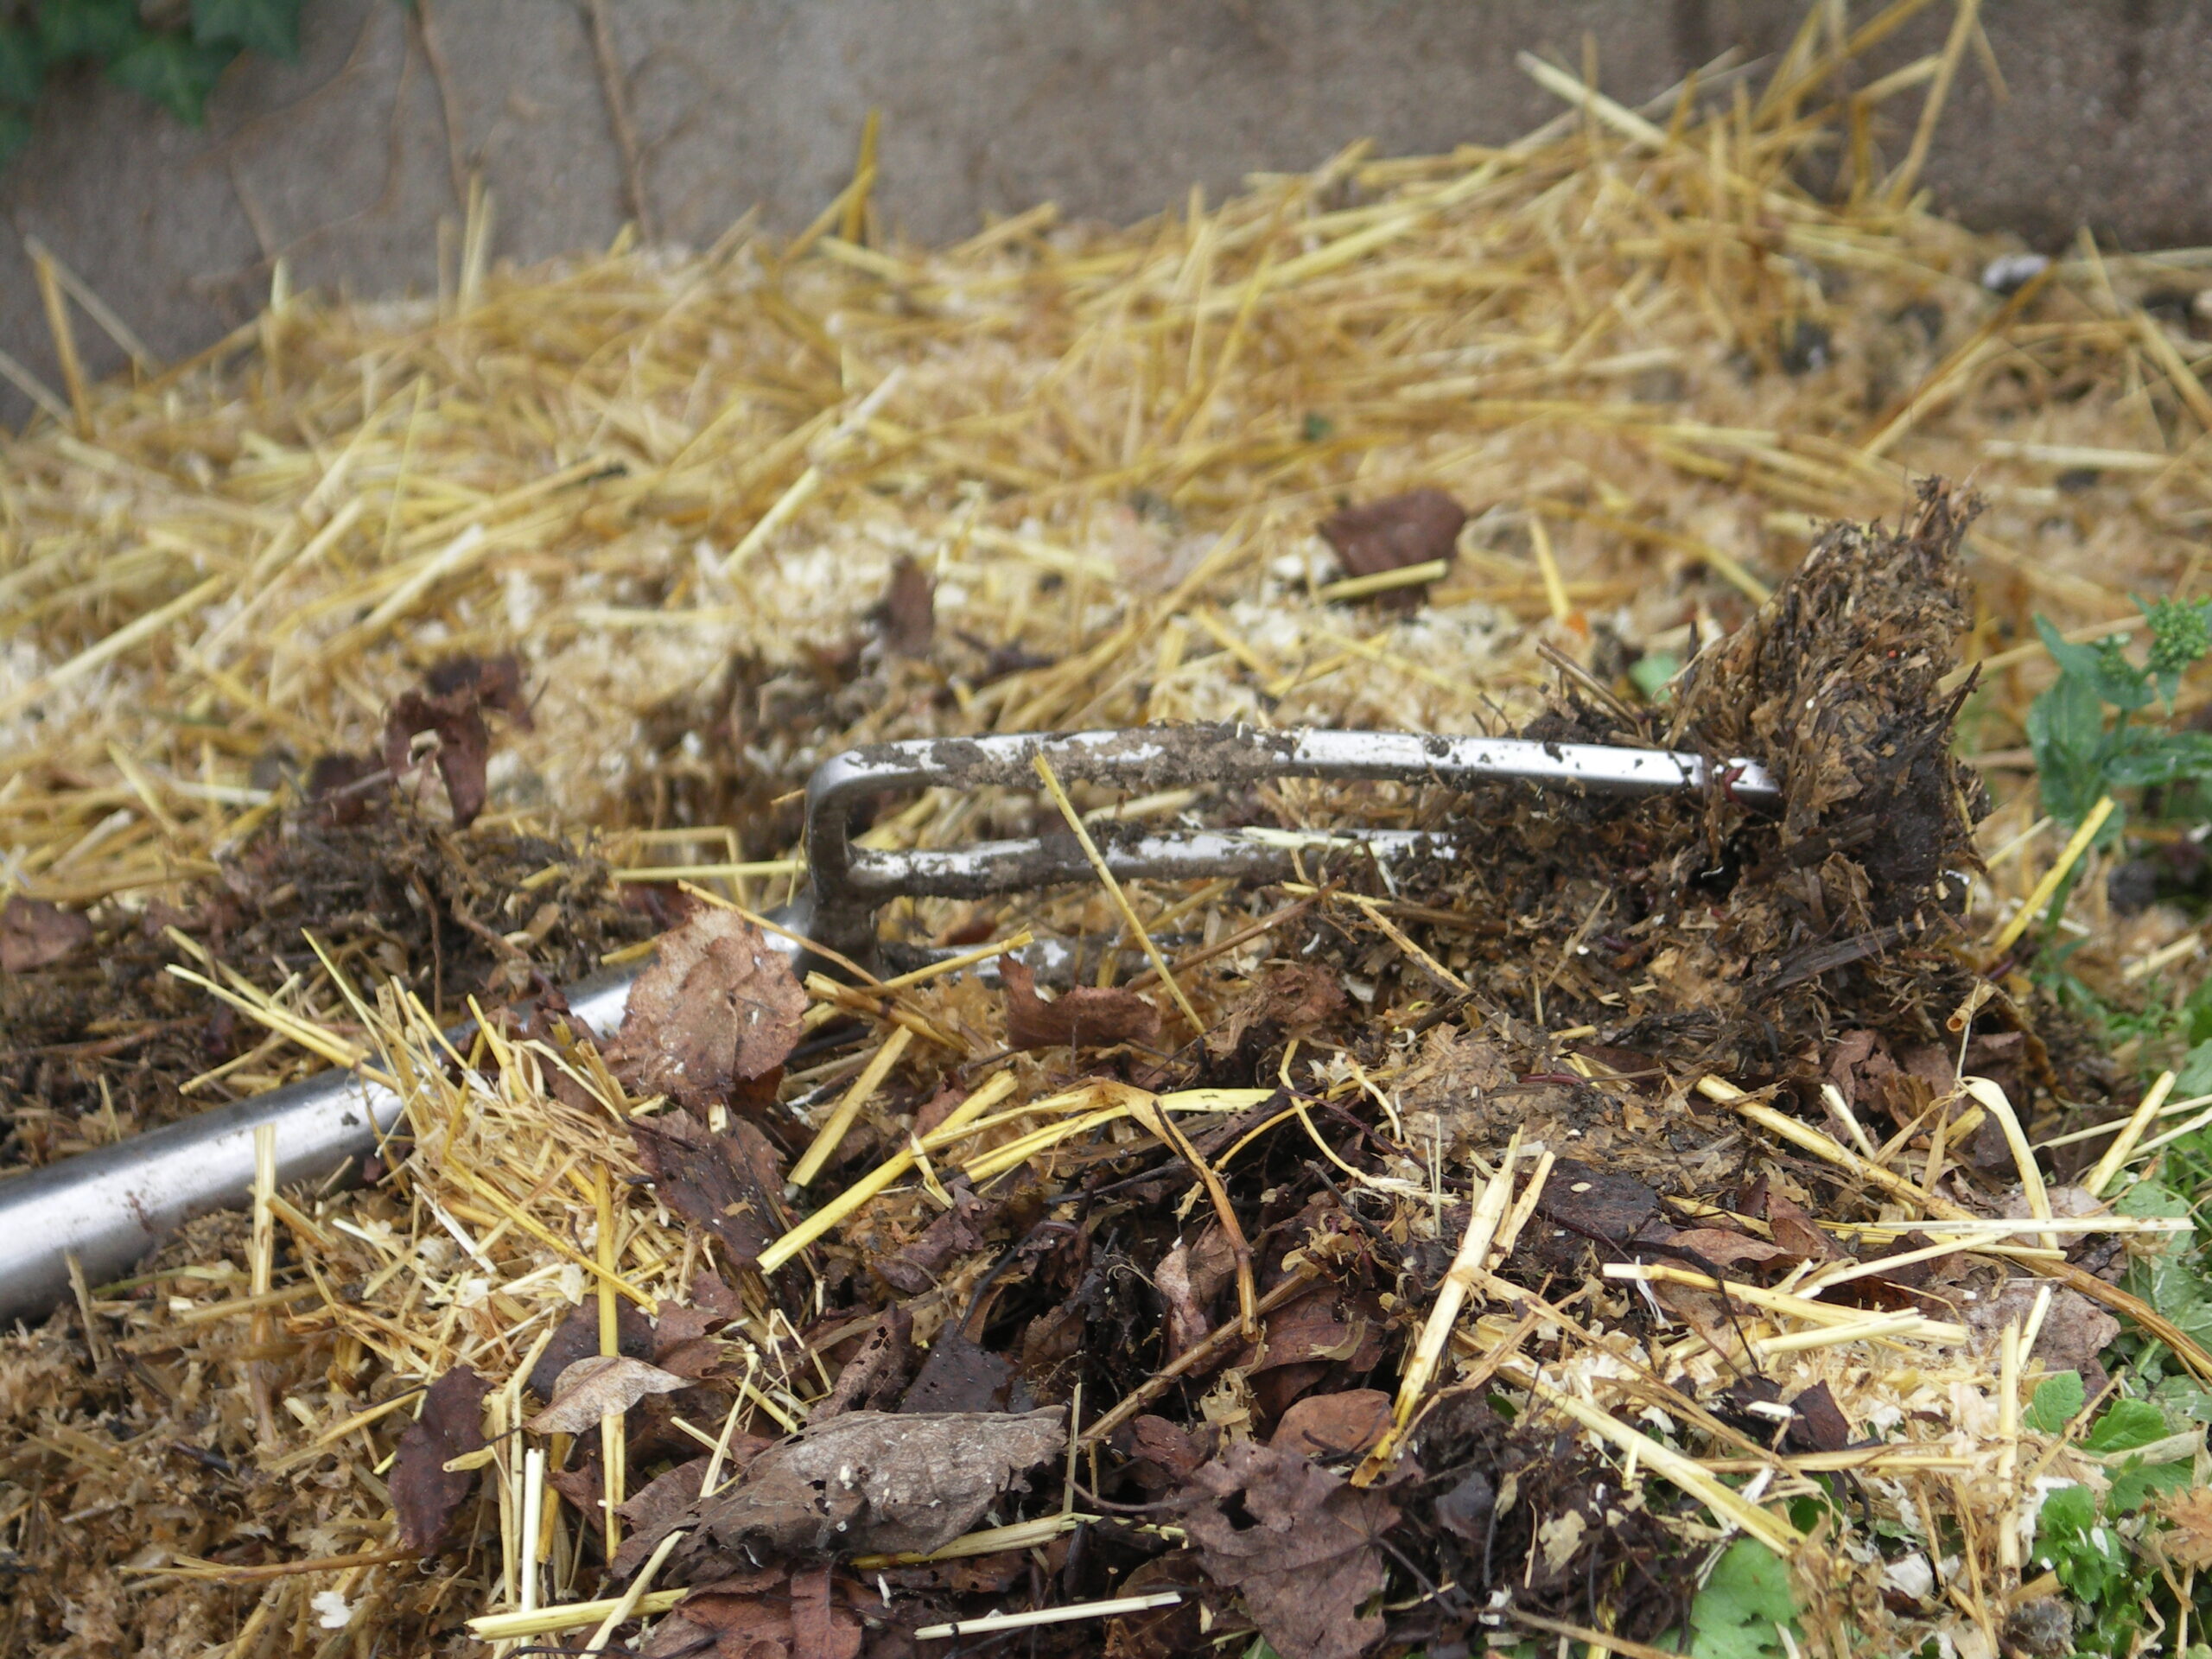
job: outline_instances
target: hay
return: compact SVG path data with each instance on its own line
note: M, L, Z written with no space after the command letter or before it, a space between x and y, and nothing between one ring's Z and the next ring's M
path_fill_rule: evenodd
M2128 593L2185 592L2198 580L2212 474L2202 342L2142 308L2153 290L2197 289L2206 260L2107 257L2087 245L2006 298L1980 285L1996 245L1931 215L1911 191L1932 122L1885 171L1868 97L1838 89L1901 5L1840 42L1810 24L1764 92L1726 72L1640 114L1551 65L1530 67L1568 107L1515 145L1379 161L1356 149L1122 232L1061 226L1048 207L936 251L860 241L872 167L804 235L781 245L745 225L702 255L639 247L524 271L491 268L482 194L436 302L351 306L289 291L219 346L130 378L49 392L0 459L0 893L94 911L107 938L174 927L245 849L296 832L308 762L375 752L386 710L440 661L515 654L532 697L531 728L502 734L486 836L542 849L512 893L575 868L575 841L642 888L685 876L706 899L757 910L798 879L790 798L815 763L874 738L1134 723L1148 719L1491 731L1537 709L1548 659L1632 699L1635 653L1689 655L1788 576L1821 522L1904 515L1928 472L1972 477L1989 507L1967 542L1977 597L1965 654L1985 675L1967 718L1999 801L1974 910L1994 931L2085 851L2063 849L2018 786L2026 698L2048 679L2028 617L2094 632L2131 611ZM317 951L295 969L178 932L194 984L270 1032L194 1099L250 1091L323 1061L374 1055L408 1094L410 1136L362 1192L261 1195L7 1348L0 1382L16 1445L0 1459L0 1534L27 1570L0 1623L0 1647L226 1654L472 1651L460 1621L493 1615L503 1640L557 1627L519 1621L530 1561L586 1630L671 1597L617 1603L590 1541L592 1499L554 1503L522 1452L528 1382L569 1309L597 1298L597 1351L621 1341L621 1303L652 1313L693 1298L714 1251L646 1185L628 1126L657 1105L559 1035L486 1032L466 1057L444 1053L439 1009L380 982L375 957ZM1653 1266L1636 1281L1683 1291L1670 1347L1633 1339L1603 1278L1573 1295L1516 1286L1471 1224L1453 1295L1507 1310L1419 1329L1424 1365L1510 1381L1694 1500L1669 1524L1716 1540L1728 1523L1796 1549L1808 1638L1994 1651L2011 1609L2037 1476L2106 1476L2065 1437L2022 1427L2018 1402L2045 1300L2000 1341L1921 1316L1869 1318L1804 1294ZM728 1416L659 1424L696 1444L804 1423L832 1383L817 1240L861 1255L906 1244L964 1171L976 1185L1024 1166L1061 1173L1162 1147L1218 1171L1264 1128L1199 1154L1177 1116L1196 1125L1274 1091L1084 1083L998 1055L995 1004L966 980L815 986L813 1026L862 1015L861 1031L793 1071L787 1097L847 1160L721 1338ZM1396 894L1285 888L1286 909L1205 888L1061 894L1024 906L905 906L886 918L898 932L972 942L1033 924L1162 945L1150 976L1218 1017L1226 992L1190 971L1206 953L1249 969L1265 935L1312 917L1414 966L1394 995L1465 984L1445 944L1461 923ZM1333 1175L1442 1220L1446 1175L1408 1124L1418 1056L1363 1065L1347 1052L1316 1095L1270 1121L1320 1148ZM2043 1205L2010 1243L1913 1176L1708 1077L1703 1088L1770 1161L1784 1143L1872 1191L1822 1220L1922 1227L1942 1251L2035 1266L2062 1235ZM464 1548L422 1569L394 1548L387 1475L423 1385L466 1364L492 1384ZM1337 582L1315 524L1342 502L1446 490L1472 517L1426 605L1369 577ZM1782 1454L1714 1417L1694 1396L1726 1381L1731 1353L1767 1356L1793 1391L1824 1383L1852 1421L1892 1424L1876 1452ZM1812 1538L1787 1517L1826 1471L1861 1470L1885 1520L1919 1538L1942 1589L1914 1612L1889 1608L1880 1554L1845 1518ZM2180 924L2107 912L2099 880L2074 903L2085 942L2070 966L2123 999L2144 962L2181 960ZM945 846L1056 816L1037 802L927 795L868 833L881 846ZM1261 798L1285 827L1414 820L1411 795L1281 783ZM892 649L879 604L911 560L933 583L933 645ZM1394 1165L1355 1165L1323 1133L1325 1107L1385 1108ZM958 1069L981 1115L914 1135L908 1093ZM925 1341L957 1321L992 1253L961 1255L922 1310ZM1511 1155L1477 1169L1488 1225L1510 1242L1529 1211L1507 1212ZM17 1099L11 1162L125 1132L86 1118L30 1145ZM1163 1395L1177 1374L1219 1360L1229 1324L1124 1397ZM1796 182L1797 168L1847 133L1834 200ZM1973 34L1967 5L1943 53L1918 67L1941 93ZM1537 1016L1590 925L1544 948ZM1554 1025L1557 1065L1606 1079L1574 1046L1593 1027ZM1662 1448L1633 1425L1663 1420L1688 1450ZM1291 1299L1255 1296L1240 1258L1243 1319ZM1211 795L1120 804L1172 815Z

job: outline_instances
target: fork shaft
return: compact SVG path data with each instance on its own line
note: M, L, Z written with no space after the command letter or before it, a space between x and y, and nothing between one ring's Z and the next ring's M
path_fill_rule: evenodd
M1695 753L1509 739L1303 729L1275 732L1229 725L1194 725L1068 734L910 741L852 749L819 767L809 785L806 840L815 904L815 938L842 951L865 950L871 940L874 910L897 896L975 897L1089 877L1089 868L1074 849L1043 840L994 842L957 851L880 852L855 847L849 832L853 810L870 796L926 788L1033 787L1035 758L1044 754L1062 777L1146 792L1200 782L1235 786L1281 777L1431 785L1462 790L1507 780L1611 796L1700 791L1716 783L1745 806L1771 806L1780 797L1773 779L1756 763L1733 760L1716 769ZM1226 831L1151 837L1104 851L1118 879L1275 874L1288 865L1285 851ZM1396 840L1442 849L1446 840L1396 834ZM1353 837L1384 849L1385 832L1361 832Z

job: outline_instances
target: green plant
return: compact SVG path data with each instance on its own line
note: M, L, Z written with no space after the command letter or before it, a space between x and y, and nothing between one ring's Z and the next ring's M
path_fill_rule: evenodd
M2164 723L2139 723L2133 718L2158 699L2171 708L2183 673L2204 655L2212 633L2212 601L2188 603L2161 600L2142 607L2152 639L2141 666L2131 661L2120 635L2088 645L2069 643L2045 618L2036 618L2037 630L2061 671L2056 683L2035 699L2025 722L2046 811L2068 823L2080 823L2103 795L2151 787L2191 784L2212 778L2212 734L2169 731ZM2116 811L2100 832L2107 845L2120 833L2122 815Z
M71 64L89 63L103 67L111 79L149 99L191 125L202 123L207 99L223 70L244 50L288 60L297 55L300 0L188 0L190 4L142 8L136 0L20 0L14 7L0 7L0 162L13 156L30 137L32 111L52 72Z
M1796 1605L1789 1588L1787 1566L1770 1548L1751 1539L1740 1538L1720 1558L1691 1605L1690 1622L1694 1659L1778 1659L1801 1650Z

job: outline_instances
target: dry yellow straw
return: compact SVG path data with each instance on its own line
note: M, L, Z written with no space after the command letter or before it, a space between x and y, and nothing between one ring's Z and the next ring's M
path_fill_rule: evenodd
M911 1029L898 1025L837 1104L789 1178L790 1186L802 1189L816 1178L842 1143L865 1103L874 1095L913 1039Z
M1474 1206L1459 1251L1437 1294L1401 1381L1390 1427L1360 1469L1355 1484L1366 1484L1391 1465L1398 1446L1443 1355L1468 1295L1487 1266L1487 1257L1506 1214L1512 1191L1514 1166L1520 1154L1521 1135L1516 1130Z
M910 1138L909 1144L766 1248L755 1264L764 1275L772 1273L897 1180L914 1166L917 1141ZM984 1082L950 1113L931 1135L930 1139L950 1138L1014 1091L1017 1083L1012 1072L1001 1071ZM909 1035L902 1027L897 1035Z
M480 1640L490 1642L550 1634L594 1624L621 1605L627 1597L602 1599L525 1612L520 1611L479 1616L467 1621L467 1629ZM637 1598L628 1610L631 1617L649 1617L671 1611L691 1592L687 1588L648 1592Z
M2018 1319L2006 1323L2001 1336L2000 1355L1999 1438L2001 1443L1997 1474L2003 1497L2004 1517L1998 1529L1999 1569L2008 1580L2017 1580L2020 1569L2019 1529L2014 1522L2018 1497L2016 1487L2020 1425L2018 1406L2023 1352L2023 1331ZM2039 1303L2048 1300L2048 1287L2040 1294Z
M1500 1371L1604 1439L1627 1452L1724 1519L1732 1522L1777 1553L1786 1555L1804 1541L1790 1524L1751 1503L1683 1454L1544 1381L1535 1366L1516 1357L1501 1365Z
M2084 1180L2083 1186L2094 1196L2101 1197L2129 1159L2147 1127L2156 1116L2177 1079L2175 1072L2163 1071L2150 1088L2111 1147Z
M1961 1206L1915 1185L1908 1179L1859 1156L1825 1133L1749 1097L1739 1088L1709 1074L1694 1086L1709 1099L1726 1104L1778 1137L1815 1154L1859 1179L1922 1208L1923 1212L1945 1219L1980 1219Z
M1325 601L1344 601L1398 588L1440 580L1449 572L1449 560L1440 559L1329 582L1314 589L1314 598Z
M619 1312L613 1283L618 1264L612 1188L607 1168L602 1164L595 1173L594 1191L597 1224L596 1255L601 1271L598 1285L598 1321L599 1351L602 1357L613 1357L620 1353ZM609 1406L601 1419L604 1476L602 1501L605 1547L610 1559L620 1545L620 1523L615 1510L626 1498L624 1477L626 1463L626 1421L620 1409Z
M1562 625L1567 622L1572 613L1572 607L1547 529L1541 516L1531 512L1529 521L1532 543L1554 620Z
M2050 1220L2052 1213L2044 1179L2027 1138L2006 1094L1993 1080L1979 1077L1961 1079L1965 1090L1998 1120L2021 1178L2024 1197L2031 1213L2040 1219ZM2046 1231L2039 1235L2039 1242L2045 1249L2058 1249L2057 1235Z
M689 1533L680 1527L665 1535L622 1596L610 1610L582 1649L586 1655L604 1650L616 1629L633 1614L669 1554Z
M2001 956L2011 948L2054 894L2071 868L2087 849L2116 805L2110 795L2101 798L2072 836L2049 872L2038 882L2022 907L1990 940L1989 951L1992 959Z
M1047 757L1039 752L1033 760L1035 770L1123 918L1126 926L1140 944L1153 967L1182 1012L1193 1034L1202 1033L1206 1028L1105 862L1088 830L1066 794Z

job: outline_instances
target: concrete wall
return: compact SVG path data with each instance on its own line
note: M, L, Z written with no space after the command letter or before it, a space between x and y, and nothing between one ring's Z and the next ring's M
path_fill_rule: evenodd
M1304 169L1360 136L1399 154L1512 137L1559 109L1513 66L1522 48L1580 62L1587 34L1610 92L1641 99L1733 42L1755 54L1778 48L1801 14L1798 0L604 0L607 48L632 114L643 209L658 236L702 245L756 203L772 226L803 225L849 179L865 112L884 111L880 205L889 222L921 238L947 238L1048 197L1072 213L1127 221L1179 201L1194 181L1217 199L1252 169ZM308 0L301 61L235 65L196 132L88 75L48 99L35 141L0 181L0 346L54 382L53 351L19 236L40 235L163 358L191 351L253 313L281 253L298 283L378 296L434 282L437 220L457 216L461 181L480 170L498 199L497 253L524 261L608 241L632 211L588 11L571 0L421 0L416 22L394 0ZM2131 246L2212 240L2212 6L2204 0L1986 0L1983 15L2012 97L2000 104L1971 59L1948 105L1927 179L1942 202L1973 222L2051 245L2085 222ZM1935 4L1881 54L1891 65L1940 43L1951 7ZM106 370L120 355L86 329L86 355ZM1901 127L1916 108L1912 93L1891 105ZM7 392L0 415L19 419L25 405Z

